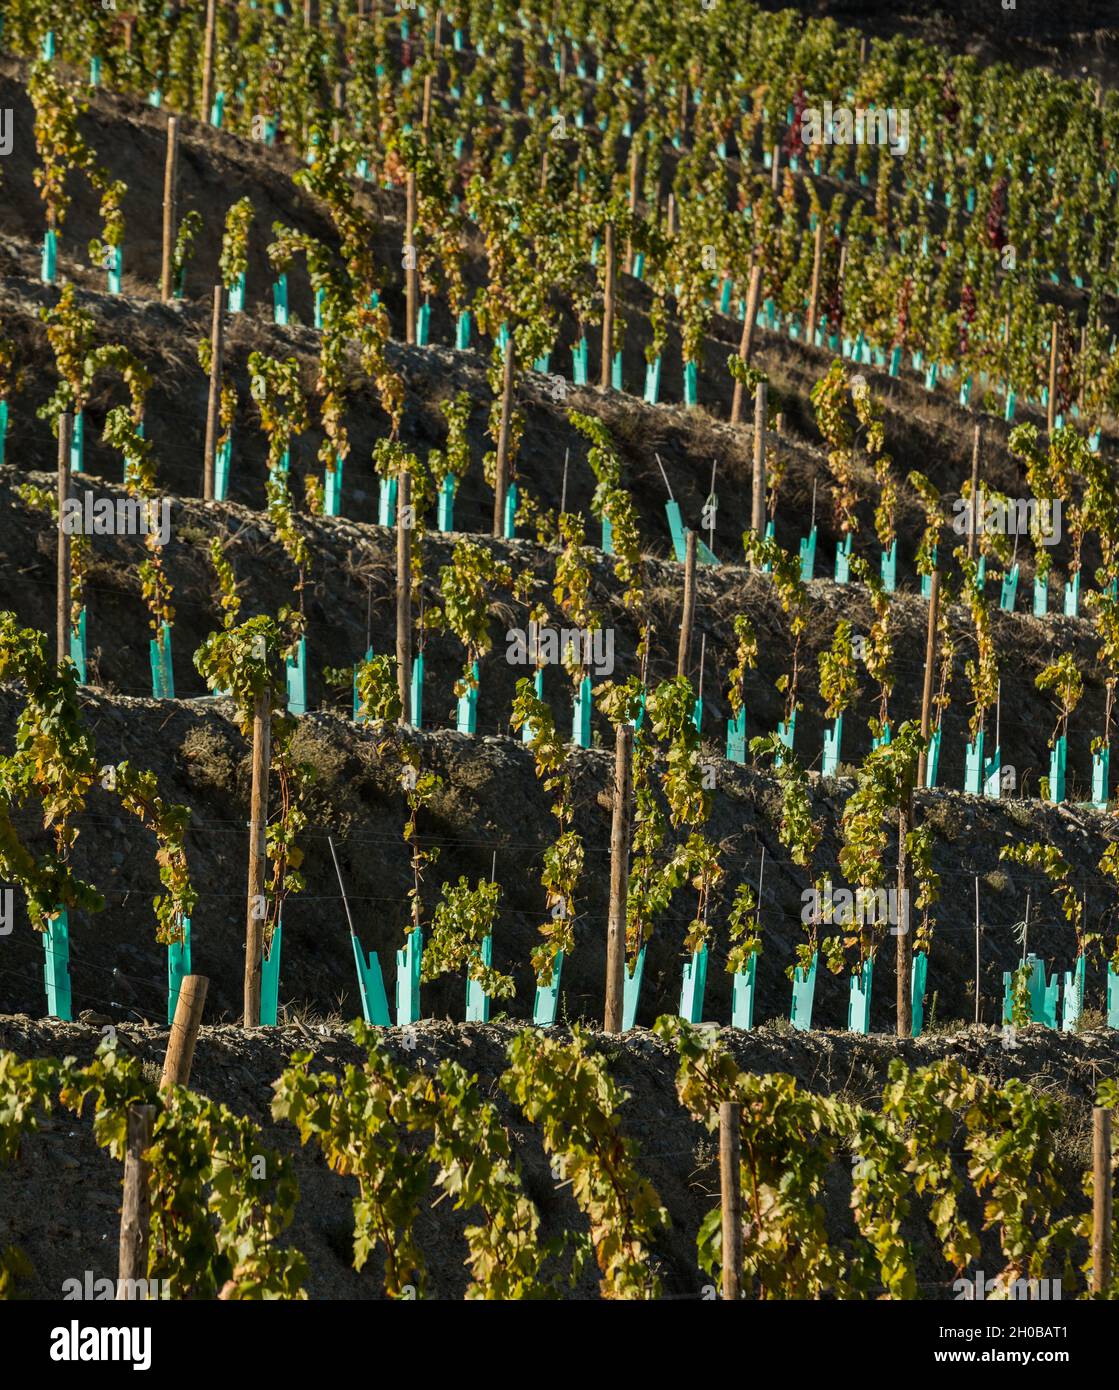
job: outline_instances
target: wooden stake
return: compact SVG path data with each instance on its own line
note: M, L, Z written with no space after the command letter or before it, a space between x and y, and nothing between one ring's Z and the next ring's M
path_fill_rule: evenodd
M213 299L211 337L211 363L206 423L203 492L204 500L213 500L214 494L215 456L218 436L223 350L223 286L219 283L213 287Z
M931 730L931 713L935 667L941 571L938 565L932 573L928 617L925 665L921 713L921 730L922 748L918 763L917 784L920 789L925 786L928 760L928 746Z
M396 649L398 689L402 707L399 723L407 727L411 722L411 578L410 475L406 467L402 467L399 474L397 508L396 637Z
M678 649L677 676L687 675L687 668L695 606L695 582L697 538L695 532L689 528L686 533L685 580L684 586L683 609L680 628Z
M760 295L762 268L755 262L751 267L745 311L739 347L739 357L745 364L749 364L752 351L755 323ZM744 395L742 382L736 380L732 401L730 423L734 425L740 422Z
M171 1027L159 1089L166 1090L176 1085L186 1086L189 1081L196 1042L208 988L208 978L197 975L187 975L182 979L173 1022Z
M205 124L209 121L212 102L216 28L216 0L207 0L204 46L201 119Z
M417 287L416 251L414 243L416 208L416 187L414 171L409 171L406 180L405 270L406 294L406 342L413 345L416 341Z
M632 761L633 727L627 723L616 727L616 749L611 847L610 899L608 925L606 999L604 1031L616 1034L623 1032L624 975L626 956L626 933L630 840L630 804L632 796Z
M974 425L972 467L971 472L970 523L968 539L968 557L974 561L978 548L978 536L980 520L979 497L979 481L981 438L981 426L978 422Z
M176 235L177 211L178 119L173 116L168 118L163 204L161 298L164 303L170 302L173 294L172 272L174 243Z
M65 504L69 498L71 489L70 458L73 424L73 415L67 411L58 417L58 470L57 485L58 507L56 625L56 648L57 660L60 664L68 659L70 650L71 616L71 559L70 538L64 529Z
M720 1147L719 1152L722 1229L722 1296L724 1300L737 1300L741 1298L743 1254L743 1236L740 1149L740 1105L736 1102L724 1101L720 1103L719 1116Z
M766 526L765 501L766 469L765 455L767 420L767 382L759 381L755 390L755 402L751 529L760 537L764 536Z
M508 458L509 426L512 407L515 353L515 341L510 331L506 347L503 371L502 404L495 471L495 487L493 529L493 537L498 538L504 537L504 517L508 479Z
M268 781L270 762L270 707L269 694L266 687L256 698L253 722L252 780L248 875L248 888L243 1028L250 1029L259 1026L261 987L261 955L263 944L263 926L266 912L265 887L266 849L265 834L268 798Z
M1093 1217L1091 1286L1093 1294L1106 1296L1111 1283L1113 1183L1111 1161L1111 1112L1103 1107L1093 1107Z
M779 192L780 180L780 156L781 148L779 144L775 144L773 148L771 185L774 193Z
M812 274L808 311L806 341L809 346L814 346L817 323L819 283L822 257L824 226L824 218L822 214L817 217L817 225L815 231Z
M1058 321L1054 319L1051 326L1050 354L1048 386L1047 411L1047 429L1050 434L1054 431L1056 414L1056 388L1059 334Z
M122 1214L120 1227L117 1299L129 1301L138 1299L137 1281L147 1281L150 1225L150 1195L149 1186L151 1166L143 1155L151 1145L156 1109L155 1105L133 1105L127 1109L127 1143L124 1165Z
M980 1022L980 938L981 934L979 902L979 877L975 874L974 879L975 922L975 965L976 969L975 982L975 1003L974 1020L977 1027Z
M638 142L635 138L631 143L629 169L629 181L628 204L631 217L635 216L637 208L639 192L640 147ZM625 263L625 272L630 275L633 270L635 255L631 239L627 244Z
M614 332L615 264L614 229L613 223L609 221L605 224L604 243L605 275L600 387L604 391L610 390L612 382L612 369Z
M896 955L897 990L897 1035L899 1039L912 1037L912 930L909 889L909 869L907 849L907 836L913 827L913 798L910 792L899 809L898 824L898 852L897 885L898 921L895 925L897 946Z

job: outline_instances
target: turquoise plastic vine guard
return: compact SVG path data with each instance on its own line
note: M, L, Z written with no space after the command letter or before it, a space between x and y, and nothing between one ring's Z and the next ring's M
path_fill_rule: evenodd
M101 81L102 61L98 56L94 55L90 60L89 77L89 85L94 87L99 86Z
M454 500L457 487L457 480L453 474L446 474L443 479L438 496L437 529L442 532L450 532L454 530L453 522Z
M1066 787L1067 741L1066 736L1061 736L1050 750L1049 789L1049 800L1056 805L1065 800Z
M975 795L981 795L983 762L983 751L985 731L979 730L975 742L967 742L965 756L965 781L964 788L965 792Z
M456 726L459 733L476 734L479 669L478 661L474 661L472 669L473 673L473 684L458 698L457 711L457 721Z
M361 703L359 694L357 677L358 665L355 663L353 683L353 718L355 723L365 723L366 717L361 712ZM371 645L364 658L365 662L371 661L373 656L373 649Z
M1004 412L1004 420L1007 422L1013 421L1016 408L1016 393L1012 390L1007 390Z
M604 554L613 554L612 529L612 525L607 517L603 516L601 523L601 549Z
M410 711L412 728L418 729L422 728L423 695L424 656L421 651L413 658L412 669L412 677L410 689Z
M167 1020L169 1026L173 1021L183 978L191 973L191 922L189 918L182 918L182 941L167 944L168 985Z
M1064 595L1064 615L1068 617L1077 617L1079 613L1080 587L1080 571L1078 570L1070 578L1066 584Z
M889 723L884 724L882 735L878 736L872 737L872 750L885 746L890 744L892 735Z
M661 359L659 355L651 362L647 362L643 400L647 403L655 405L658 401L661 370Z
M843 716L841 714L834 719L830 731L825 727L822 769L822 775L828 777L837 777L841 753L841 747L843 723Z
M591 678L583 675L573 701L572 742L578 747L588 749L591 745L591 717L592 705Z
M795 741L796 717L797 712L794 710L789 721L778 722L777 733L779 741L791 752ZM779 753L777 761L780 765L781 758Z
M504 525L504 538L509 539L515 538L515 522L518 500L518 490L515 482L509 484L505 500Z
M1092 791L1091 804L1098 809L1106 809L1109 803L1109 771L1110 751L1109 747L1105 747L1098 753L1092 753Z
M614 355L611 366L611 385L614 390L619 391L624 390L623 364L623 355L621 351L617 351Z
M800 539L800 554L801 566L800 577L802 583L810 583L814 576L818 531L813 525L808 537Z
M756 974L757 952L750 955L745 972L734 972L732 990L732 1026L744 1030L750 1030L753 1026Z
M429 345L431 310L429 302L425 301L418 309L416 324L416 346L425 347Z
M911 986L911 1015L912 1021L911 1036L915 1038L922 1034L924 1022L924 1005L926 986L928 960L925 952L917 952L912 963Z
M544 685L544 668L535 669L533 680L534 691L538 699L543 699ZM531 720L526 720L522 726L521 732L523 744L528 745L534 736L535 727Z
M267 955L262 952L261 962L262 976L261 981L260 1026L276 1026L278 1015L278 1000L282 939L282 923L278 921L273 932L269 951Z
M9 408L7 400L0 400L0 465L4 464L5 446L9 412Z
M1109 963L1107 975L1107 1025L1111 1028L1119 1028L1119 973L1115 972Z
M274 320L276 325L284 326L288 325L288 291L286 274L281 274L273 284L273 298Z
M395 526L395 521L398 480L394 478L381 478L379 482L378 524L384 526Z
M697 732L701 732L702 728L702 724L703 702L702 697L697 697L693 707L693 724Z
M170 627L165 623L161 627L160 636L149 643L153 694L154 699L175 699Z
M1032 612L1034 617L1045 617L1048 612L1048 577L1040 578L1035 576L1034 583Z
M44 951L44 980L46 992L48 1016L56 1017L64 1021L72 1021L71 985L69 971L70 950L69 945L68 911L62 906L48 923L43 939Z
M645 261L645 256L643 252L639 252L635 254L632 273L634 278L638 280L643 280Z
M997 747L992 757L984 763L983 795L997 799L1001 797L1001 747Z
M720 297L720 306L719 311L724 316L729 315L730 311L733 289L733 282L729 277L725 277L722 282Z
M107 284L108 292L112 294L120 294L122 290L123 262L123 250L121 246L111 247L111 263L107 268Z
M78 474L84 472L84 412L79 411L74 415L70 449L70 469L72 473Z
M324 477L324 507L325 515L334 517L341 516L341 505L343 481L343 459L339 456L335 461L334 469L326 469Z
M471 329L471 314L469 310L464 310L459 313L456 325L456 335L455 346L458 351L467 351L470 347Z
M370 952L366 963L359 938L354 934L351 939L357 971L363 1018L366 1023L379 1026L391 1026L391 1021L382 973L376 952Z
M899 374L902 356L902 349L899 347L894 347L891 352L888 370L889 377L898 378Z
M684 366L684 403L686 407L692 408L698 405L698 367L695 362L685 361Z
M686 537L679 505L676 501L671 499L665 503L665 508L676 558L678 562L684 563L686 559ZM696 548L697 562L707 564L718 564L717 559L706 544L697 536Z
M850 561L852 545L852 537L849 532L844 539L842 546L837 547L835 565L835 582L839 584L845 584L849 582L850 576Z
M895 539L888 550L883 551L880 558L880 572L882 581L886 591L892 593L896 591L897 583L897 543Z
M216 128L221 128L223 123L225 96L224 92L218 91L215 95L210 114L210 124Z
M1064 981L1062 995L1062 1032L1073 1032L1078 1027L1083 1007L1086 970L1086 961L1084 955L1078 955L1072 971L1064 973Z
M535 995L533 1013L533 1021L536 1026L548 1027L554 1025L556 1017L563 960L563 953L559 952L556 957L551 982L546 986L537 985Z
M707 971L708 955L706 943L698 952L694 952L690 961L684 964L679 1010L680 1016L690 1023L697 1024L702 1021L703 1006Z
M533 365L533 370L541 374L548 374L550 367L550 354L546 354L534 360Z
M583 337L571 348L572 358L573 384L577 386L587 386L588 354L587 340Z
M873 960L868 960L863 963L860 973L850 977L850 984L848 1018L848 1030L865 1035L869 1033L871 991L873 971Z
M799 1031L807 1031L811 1029L818 958L818 952L814 952L810 968L806 973L801 966L795 967L793 981L790 1021L793 1027Z
M408 933L405 949L396 952L396 963L397 969L395 997L397 1026L415 1023L420 1020L420 979L422 959L422 939L420 927L415 927Z
M737 764L745 764L746 740L745 726L746 722L746 712L743 706L738 715L729 720L727 725L726 746L726 759Z
M232 314L245 312L246 273L241 271L235 278L233 283L228 290L227 311Z
M215 452L214 489L214 496L217 501L227 501L232 449L232 427L230 427L229 435L218 447Z
M646 952L646 946L642 945L631 975L629 960L625 962L623 976L623 1031L627 1031L634 1027L642 983Z
M942 731L938 726L931 734L927 759L925 784L926 788L934 788L937 784L938 768Z
M287 709L290 714L299 716L306 713L307 705L307 673L306 638L301 638L297 646L297 653L294 661L289 656L286 660Z
M485 993L480 983L468 977L466 984L466 999L465 1018L467 1022L480 1022L485 1023L489 1021L491 1000L489 995ZM483 939L481 953L483 965L488 968L492 965L492 935L488 935Z
M1046 982L1044 962L1030 952L1025 962L1030 968L1029 988L1031 1021L1041 1023L1051 1028L1056 1028L1057 993L1060 982L1059 976L1055 974L1050 982ZM1004 1000L1003 1023L1012 1022L1012 973L1003 972Z
M45 233L41 261L41 279L43 283L50 285L55 283L57 271L57 236L54 230L49 230Z
M77 669L78 675L78 683L83 685L87 683L87 649L86 626L86 609L84 605L79 611L78 622L76 628L71 627L69 650L70 657Z
M1000 609L1004 611L1013 611L1015 606L1020 567L1016 562L1004 577L1002 582L1000 596Z

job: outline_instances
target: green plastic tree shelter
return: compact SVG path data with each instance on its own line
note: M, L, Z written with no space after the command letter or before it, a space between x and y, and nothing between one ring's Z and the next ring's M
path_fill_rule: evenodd
M408 932L404 950L396 952L397 971L395 993L397 1026L415 1023L420 1020L420 977L422 961L422 941L421 930L417 925Z
M1049 788L1049 799L1054 805L1064 802L1066 795L1067 737L1062 735L1050 749Z
M801 566L800 577L802 583L810 583L814 577L815 564L818 534L817 528L814 524L808 536L800 540L800 554Z
M366 962L361 944L356 934L351 934L351 940L357 971L363 1018L366 1023L379 1026L391 1026L391 1020L382 973L376 951L370 952Z
M70 637L70 657L77 669L79 684L87 684L87 647L86 624L86 609L84 605L79 611L78 622L76 626L71 628Z
M825 728L822 769L822 775L826 777L837 777L840 760L843 723L843 715L841 714L834 719L831 730Z
M54 918L49 921L43 938L44 952L44 980L46 992L48 1016L55 1017L68 1022L72 1020L71 985L69 970L70 957L68 913L66 907L60 907Z
M1092 753L1092 789L1091 804L1098 809L1106 809L1109 803L1109 772L1110 750L1109 746L1105 746L1098 752Z
M1086 963L1085 957L1081 954L1077 957L1073 970L1064 973L1062 997L1062 1032L1074 1032L1079 1025L1082 1013L1085 987Z
M475 735L477 723L477 709L479 690L479 665L476 660L472 666L472 682L458 698L456 724L457 732Z
M1059 978L1056 974L1050 982L1046 982L1044 962L1031 953L1026 958L1025 964L1030 967L1029 989L1031 1021L1041 1023L1051 1028L1056 1028L1057 997ZM1013 972L1004 972L1003 977L1004 986L1003 1023L1013 1022Z
M287 709L290 714L300 716L305 714L307 709L307 667L306 638L300 638L297 645L295 660L288 656L286 663Z
M733 976L732 993L732 1026L745 1030L752 1030L754 1013L757 959L758 953L752 952L749 958L746 970L735 972Z
M457 478L452 474L446 474L443 479L438 496L437 521L437 529L442 532L450 532L454 530L453 519L454 501L457 488Z
M0 399L0 465L3 465L5 454L5 445L9 414L9 405L7 399Z
M214 491L214 498L218 501L228 501L228 493L232 451L232 425L227 437L215 450Z
M169 1026L173 1021L175 1012L184 977L191 973L191 922L189 918L182 918L182 942L170 942L167 947L168 985L167 1020Z
M478 981L468 977L466 983L466 999L465 1018L467 1022L489 1022L491 999ZM488 969L492 966L492 955L493 939L491 933L483 939L481 951L482 964Z
M396 504L398 481L396 477L380 478L379 491L378 514L378 525L391 527L395 525Z
M343 480L343 461L342 457L337 457L333 468L326 468L324 475L324 512L326 516L334 517L341 516Z
M535 1025L545 1027L554 1025L557 1011L559 990L564 956L562 952L558 952L555 959L551 981L547 986L536 985L533 1013L533 1021Z
M845 584L849 582L850 576L850 563L852 548L852 537L849 532L841 545L837 547L835 562L835 583L840 584Z
M686 562L686 535L679 504L671 498L665 505L676 560L680 563ZM696 554L697 562L707 564L718 564L718 560L706 544L697 535Z
M728 721L726 739L726 759L737 764L745 764L746 758L746 712L743 706L738 715Z
M150 659L153 695L154 699L175 699L174 689L170 626L164 622L161 626L159 637L150 641Z
M862 965L859 972L850 977L849 1005L848 1010L848 1030L865 1035L869 1033L871 995L873 971L873 959L867 959Z
M800 965L794 968L790 1021L793 1027L799 1031L811 1030L818 959L818 952L814 952L810 968L806 972Z
M588 749L591 745L591 713L593 705L591 677L584 675L581 679L573 700L572 742L578 747Z
M1111 1028L1119 1028L1119 974L1113 969L1109 962L1107 977L1107 1025Z
M274 321L277 325L284 326L288 325L288 294L286 274L281 274L273 284L273 299Z
M928 958L924 952L917 952L913 957L911 980L911 1036L915 1038L922 1034L924 1023L924 1005L926 989Z
M629 959L625 963L623 981L623 1031L627 1031L634 1026L640 996L646 953L646 946L642 945L631 974Z
M693 953L691 960L684 964L679 1010L680 1017L693 1024L700 1024L702 1017L708 959L707 947L705 943L698 951Z
M267 955L262 948L261 964L262 970L261 985L260 1022L261 1026L276 1026L278 1014L278 1000L282 939L282 922L276 921Z

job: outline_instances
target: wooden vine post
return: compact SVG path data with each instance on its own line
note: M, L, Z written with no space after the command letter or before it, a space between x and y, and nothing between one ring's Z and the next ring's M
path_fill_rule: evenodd
M807 321L806 342L811 348L815 343L818 309L819 283L822 258L824 227L824 219L821 214L817 219L814 242L813 260Z
M755 323L760 295L762 268L755 260L751 265L745 311L738 353L740 360L745 364L749 364L752 351ZM740 423L744 393L742 381L735 380L730 420L731 425Z
M766 471L765 448L767 421L767 384L763 381L756 384L755 403L751 530L760 538L764 536L766 525L765 494L766 486Z
M686 532L685 567L683 605L679 635L677 669L676 673L678 677L687 675L688 659L690 650L695 606L697 538L695 531L689 528Z
M897 1038L909 1038L912 1034L912 916L910 902L910 874L906 838L913 828L913 793L911 788L900 803L898 817L897 912L896 932Z
M967 551L969 559L975 560L978 548L978 536L980 521L979 494L978 496L979 482L981 441L981 426L977 422L974 428L971 479L971 493L970 522Z
M1051 325L1047 404L1047 430L1050 434L1054 431L1056 415L1056 390L1059 343L1059 329L1058 320L1054 318Z
M409 170L406 179L405 273L406 295L406 344L415 345L416 339L418 284L417 258L415 245L416 193L416 178L414 170Z
M512 408L515 356L515 340L511 331L506 342L504 358L501 414L495 470L495 486L493 528L493 536L498 539L505 535L504 518L508 480L509 428Z
M1091 1289L1094 1294L1105 1296L1111 1285L1113 1185L1111 1166L1111 1112L1103 1107L1093 1107L1093 1216Z
M628 205L632 220L636 215L639 195L640 147L637 140L632 140L630 149ZM624 271L628 274L632 274L634 268L635 256L632 239L627 241Z
M604 391L610 390L612 381L612 370L615 308L615 243L613 223L608 221L605 226L604 237L605 276L600 387Z
M211 331L211 357L206 421L203 494L205 500L213 500L214 494L215 457L218 433L223 351L223 287L220 283L214 286Z
M620 1034L623 1030L623 1009L631 819L633 728L628 723L617 726L613 811L611 835L611 867L607 949L607 974L604 1030L608 1033Z
M120 1228L117 1300L136 1300L139 1296L137 1281L147 1281L150 1226L150 1164L143 1156L151 1145L156 1108L152 1105L130 1105L127 1112L127 1135L124 1168L122 1212Z
M270 702L268 686L266 682L254 701L253 729L251 811L248 871L248 888L243 1027L249 1029L259 1025L261 990L261 960L265 914L266 829L270 754Z
M67 411L58 416L58 473L57 484L58 506L56 622L56 659L61 664L69 657L71 623L70 608L71 566L70 538L64 529L64 507L70 495L70 456L73 422L73 415Z
M740 1148L740 1106L738 1102L722 1101L719 1110L720 1145L719 1149L722 1247L722 1296L725 1301L741 1299L743 1255L743 1235Z
M931 731L931 713L936 653L936 644L941 576L941 570L938 565L933 571L931 578L926 647L926 655L921 708L921 733L922 749L918 761L917 786L924 787L927 773L928 748Z
M213 94L213 75L215 51L216 25L216 0L207 0L204 45L203 71L201 105L201 119L204 123L209 121Z
M164 303L170 302L173 294L173 253L176 234L176 205L178 158L178 118L172 116L168 118L163 203L161 286L161 298Z
M401 703L400 724L405 725L411 724L411 556L410 535L411 531L410 474L407 467L402 467L399 474L397 513L396 631L396 650L398 689Z
M196 1042L201 1022L209 982L207 976L187 975L182 980L168 1042L159 1089L166 1090L176 1086L186 1086L189 1081Z

